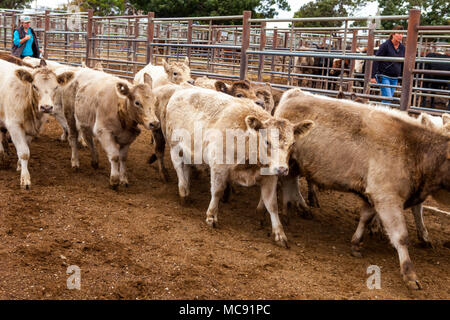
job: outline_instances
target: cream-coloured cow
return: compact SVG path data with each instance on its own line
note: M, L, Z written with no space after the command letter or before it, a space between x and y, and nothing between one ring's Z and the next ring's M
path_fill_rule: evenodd
M28 162L30 155L29 147L32 137L38 135L42 125L47 120L48 114L53 112L55 101L55 97L60 86L65 86L74 76L73 72L67 72L57 75L51 70L46 67L43 60L42 64L40 68L32 69L18 66L2 60L0 62L0 97L0 126L7 129L16 148L18 157L18 163L17 170L21 172L20 184L22 188L29 189L31 185L30 175L28 169ZM0 152L4 152L2 145Z
M144 83L144 74L146 73L150 75L153 80L153 88L157 88L157 87L172 83L173 84L178 84L189 83L193 85L194 81L191 77L189 64L189 60L187 56L183 62L172 61L168 62L165 60L163 60L163 66L157 66L149 64L139 71L135 76L134 81L137 83Z
M155 115L155 98L152 92L152 79L148 74L144 74L144 84L133 85L114 76L108 76L99 81L93 80L86 83L79 88L75 100L75 116L77 127L81 130L91 152L93 168L98 166L98 156L93 139L95 137L101 144L107 155L111 165L110 186L115 189L121 184L127 186L128 182L126 167L126 161L130 145L140 133L139 124L150 130L159 129L159 122Z
M218 222L218 204L228 183L237 183L244 186L261 185L261 198L271 217L273 234L277 243L287 247L287 239L279 219L277 201L277 176L288 174L288 158L295 139L307 133L314 123L308 120L293 124L285 119L274 118L268 112L257 106L250 100L237 98L218 92L201 88L190 88L177 91L173 94L161 119L161 127L170 148L171 159L177 173L179 194L184 203L190 194L190 175L192 167L201 168L209 168L211 180L211 201L206 214L206 223L211 226L216 226ZM263 129L270 134L259 136L259 147L255 140ZM264 150L268 150L266 159L261 156ZM272 131L278 133L278 139L274 138ZM199 130L205 134L198 134Z

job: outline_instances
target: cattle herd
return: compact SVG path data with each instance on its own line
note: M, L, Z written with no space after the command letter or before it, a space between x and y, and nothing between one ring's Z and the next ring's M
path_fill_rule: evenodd
M423 113L418 119L396 110L345 100L310 94L299 89L292 89L285 92L273 88L268 84L254 83L247 80L228 83L204 77L192 79L187 57L183 62L164 61L162 66L148 65L136 74L133 83L104 72L102 68L72 67L54 62L30 58L19 60L4 56L0 62L0 92L1 160L6 156L9 138L16 148L18 158L17 169L20 173L20 186L25 189L31 188L31 178L28 166L31 139L38 135L50 115L56 118L63 130L62 140L67 139L72 150L71 164L74 169L79 168L78 150L80 143L86 144L91 153L91 166L98 168L98 155L94 138L100 143L110 162L110 187L117 189L128 185L126 163L129 147L143 128L151 131L154 151L148 162L157 162L161 179L167 182L167 171L164 162L166 144L178 179L179 194L182 204L189 200L192 174L199 170L208 171L211 184L211 200L206 212L206 223L217 227L220 201L228 201L234 184L245 186L260 185L260 200L256 209L259 214L269 213L275 243L288 248L288 241L279 215L277 192L281 195L281 217L287 218L290 208L306 217L311 216L310 206L320 206L315 193L317 187L354 193L363 200L359 223L351 241L351 253L359 257L364 230L372 220L381 223L391 243L398 252L401 275L409 288L420 289L420 283L408 253L407 229L403 210L412 208L420 242L430 243L422 215L422 203L429 197L450 206L450 116L433 117ZM308 205L299 189L299 177L307 178L308 186Z

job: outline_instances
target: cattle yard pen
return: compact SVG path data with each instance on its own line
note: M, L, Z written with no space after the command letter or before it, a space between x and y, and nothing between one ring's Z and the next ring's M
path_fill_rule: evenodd
M45 58L79 67L84 60L89 67L101 62L104 70L132 80L135 73L148 63L160 64L162 59L182 59L189 56L192 75L228 80L248 79L260 82L270 82L273 87L285 89L299 86L305 90L320 94L335 96L340 91L376 101L391 100L390 105L414 112L424 111L436 114L447 111L427 103L427 98L440 99L447 108L450 95L449 81L450 71L426 70L425 63L450 64L450 59L430 58L424 57L426 53L440 50L448 53L450 49L450 26L420 26L420 10L411 9L409 15L370 17L334 17L279 19L251 19L251 11L244 11L243 15L211 17L157 18L152 11L146 15L100 17L93 15L93 11L72 13L46 11L42 13L29 14L32 18L32 25L38 35ZM398 31L405 33L406 58L374 57L374 49L387 39L391 30L378 30L373 20L408 20L408 29ZM371 64L376 60L404 62L404 70L394 98L380 98L379 85L370 83ZM3 39L0 43L4 50L11 50L12 31L18 25L19 11L0 9L0 31ZM342 27L296 27L294 23L308 21L342 21ZM272 22L291 22L290 28L270 28L266 25ZM368 27L355 27L349 24L354 21L368 21ZM333 59L342 59L348 63L341 63L339 67L332 67ZM366 61L365 70L356 69L355 64ZM437 84L432 88L424 88L424 83ZM365 53L357 52L360 47L367 48Z

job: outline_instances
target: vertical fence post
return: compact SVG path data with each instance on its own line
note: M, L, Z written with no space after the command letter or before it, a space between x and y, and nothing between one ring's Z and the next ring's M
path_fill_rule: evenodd
M420 24L420 9L410 9L409 14L407 36L407 43L406 47L404 64L403 68L402 83L402 88L400 100L400 109L404 111L408 110L410 106L413 80L413 70L415 66L416 53L417 47L418 30L417 28Z
M352 39L351 52L354 53L356 52L357 44L358 29L354 29L352 35ZM355 59L352 59L350 62L349 78L353 78L354 71L355 65ZM348 81L348 92L352 92L353 90L353 81Z
M273 36L272 49L275 50L277 49L278 36L278 32L277 27L274 27L273 34ZM271 62L271 71L273 72L275 69L275 57L276 56L272 55ZM270 77L270 81L272 84L274 76L273 73L271 73Z
M90 66L90 60L89 60L91 45L90 40L92 37L92 31L93 13L93 9L89 9L88 14L87 28L86 43L86 57L85 62L88 67Z
M44 59L48 59L48 46L49 48L48 41L48 33L50 24L49 15L49 10L45 10L45 16L44 35Z
M261 25L260 39L260 43L259 50L262 51L265 49L266 41L266 22L262 22ZM264 55L259 55L259 59L258 76L258 81L261 81L262 79L262 74L264 66L264 59L265 59Z
M244 11L243 16L243 31L242 35L241 52L241 57L240 76L240 80L244 80L246 77L248 67L247 50L249 46L250 38L250 25L248 20L251 18L251 11Z
M147 64L152 63L153 53L153 46L150 45L153 43L154 35L154 23L153 21L155 14L154 12L149 12L148 15L147 35L147 47L146 62Z
M364 80L364 89L363 93L368 95L370 88L370 82L372 70L373 61L366 60L366 64ZM369 26L368 41L367 55L371 57L374 53L374 30L376 26L376 24L371 23Z
M193 28L193 20L189 20L188 22L187 33L187 44L192 44ZM189 64L191 61L191 47L188 47L187 50L187 56L189 60Z

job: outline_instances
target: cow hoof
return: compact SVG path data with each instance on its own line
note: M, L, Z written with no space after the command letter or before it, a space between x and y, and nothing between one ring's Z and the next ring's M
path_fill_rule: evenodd
M215 228L219 227L218 226L218 222L217 219L215 219L212 217L208 217L206 218L206 222L210 227Z
M119 184L110 184L111 189L115 191L118 191Z
M94 169L98 169L99 167L99 166L98 162L94 161L91 161L91 167Z
M120 184L121 185L125 187L126 188L130 187L129 186L129 185L128 181L121 181Z
M410 280L406 282L407 287L412 290L421 290L422 288L422 287L419 281L417 280Z
M318 199L315 197L308 197L308 204L310 207L319 208L320 208L320 205Z
M288 249L291 247L289 245L287 239L278 239L280 240L275 240L276 245L277 245L283 248Z
M25 190L30 190L30 186L31 188L30 184L23 184L22 183L21 188Z
M180 197L180 203L183 207L188 206L191 202L191 200L189 196L185 197Z
M432 242L431 242L427 240L420 239L419 244L420 247L423 248L432 249L433 247L433 246Z
M362 255L359 249L352 248L351 250L351 254L353 257L362 258Z
M148 164L153 164L157 159L156 154L152 154L149 158L148 160Z

